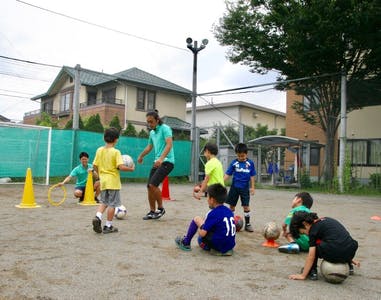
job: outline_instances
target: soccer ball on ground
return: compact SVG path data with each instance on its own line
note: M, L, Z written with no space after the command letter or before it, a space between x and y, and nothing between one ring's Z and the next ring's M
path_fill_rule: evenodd
M332 263L325 260L322 260L321 264L320 265L320 269L321 273L327 282L336 284L338 283L342 283L349 275L349 265L346 263Z
M277 240L279 237L281 232L279 227L275 222L271 221L271 222L266 223L263 229L263 235L266 240Z
M121 156L123 157L122 158L125 166L129 167L133 167L134 166L134 162L131 156L130 156L126 154L125 154Z
M126 207L123 205L120 206L115 208L114 216L118 219L124 219L126 217L127 213Z
M242 229L243 225L243 220L241 216L237 215L235 215L234 218L236 229L237 233L238 232Z

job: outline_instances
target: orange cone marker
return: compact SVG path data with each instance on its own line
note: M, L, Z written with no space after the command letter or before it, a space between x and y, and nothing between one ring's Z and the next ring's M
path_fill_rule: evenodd
M162 184L162 199L165 200L174 200L170 198L169 187L169 183L168 176L166 176Z
M262 246L273 248L278 248L279 246L279 244L274 241L276 240L270 239L268 240L266 240L263 244L262 242Z
M26 179L24 187L23 196L22 200L20 204L15 206L19 208L36 208L40 207L40 206L36 204L34 195L32 177L32 173L30 168L28 168L27 171L26 175Z

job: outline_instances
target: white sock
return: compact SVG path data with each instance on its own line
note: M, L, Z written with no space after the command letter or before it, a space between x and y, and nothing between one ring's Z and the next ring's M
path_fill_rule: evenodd
M106 224L106 226L109 227L113 226L112 225L112 221L108 221L107 219Z
M102 213L98 212L97 211L96 215L101 221L102 219Z

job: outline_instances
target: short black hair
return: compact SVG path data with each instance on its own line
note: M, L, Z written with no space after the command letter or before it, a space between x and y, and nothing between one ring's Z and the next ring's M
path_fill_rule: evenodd
M235 148L235 153L246 153L246 154L248 153L248 149L247 145L243 143L240 143L236 145Z
M80 158L85 157L89 158L89 154L86 152L81 152L79 155L79 159L82 159Z
M203 151L207 150L213 155L217 155L218 153L218 148L216 144L212 143L207 143L204 147Z
M302 223L305 222L309 224L312 224L318 217L316 213L303 211L298 211L293 214L293 215L291 219L290 226L290 231L291 235L295 238L297 238L300 236L299 229L302 229L306 226Z
M313 203L313 199L311 195L307 192L300 192L295 195L295 197L301 198L303 206L304 206L310 209L312 207Z
M104 133L104 141L107 143L111 143L115 142L115 140L119 138L119 130L113 127L109 127L111 128L107 128Z
M213 198L218 202L216 203L222 204L226 202L227 194L227 190L222 184L218 183L210 185L207 189L207 192L209 196L209 197Z

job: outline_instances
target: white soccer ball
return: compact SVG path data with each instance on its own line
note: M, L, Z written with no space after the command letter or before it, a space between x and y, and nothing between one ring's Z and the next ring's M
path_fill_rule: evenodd
M332 263L325 260L322 260L321 264L320 265L320 269L321 273L326 280L328 282L337 284L343 282L349 275L349 265L346 263Z
M263 229L263 235L265 239L270 240L277 240L279 237L281 232L279 227L275 222L271 221L271 222L266 223Z
M125 154L121 156L123 157L122 158L125 166L129 167L133 167L134 163L134 162L131 156L130 156L126 154Z
M124 219L126 217L127 213L126 207L123 205L120 206L115 208L115 211L114 216L118 219Z

